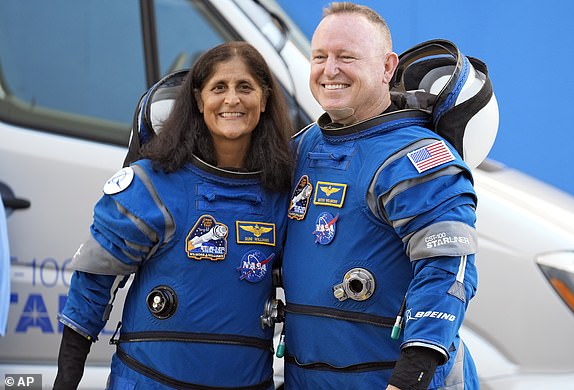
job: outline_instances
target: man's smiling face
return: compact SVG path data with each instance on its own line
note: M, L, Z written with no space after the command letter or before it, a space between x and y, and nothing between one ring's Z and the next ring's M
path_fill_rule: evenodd
M347 113L352 113L356 122L380 114L388 105L388 85L386 81L385 66L386 54L385 42L379 29L362 15L350 14L337 14L325 17L316 29L312 39L311 47L312 51L311 58L310 88L314 97L333 120L344 119Z

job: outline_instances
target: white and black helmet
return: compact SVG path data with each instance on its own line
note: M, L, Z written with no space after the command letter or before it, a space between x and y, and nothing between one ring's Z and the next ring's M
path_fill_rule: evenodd
M168 117L185 77L188 73L190 69L184 69L169 74L165 76L152 86L140 99L135 110L132 127L131 136L129 143L128 153L124 161L124 166L128 166L132 162L137 160L139 151L142 145L146 143L158 133L161 131L161 127L163 123Z
M486 64L479 59L465 56L460 52L456 45L449 41L436 39L421 43L399 55L399 62L393 78L391 92L395 99L401 99L405 108L422 110L431 116L433 130L451 143L471 168L478 166L487 156L492 147L498 131L499 119L498 104L493 91Z

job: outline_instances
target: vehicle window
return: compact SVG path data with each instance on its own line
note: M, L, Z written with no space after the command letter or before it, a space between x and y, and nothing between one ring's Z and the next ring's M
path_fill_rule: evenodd
M225 28L226 24L224 20L216 19L207 7L203 1L193 1L155 0L156 31L158 44L159 64L161 76L185 68L190 68L194 62L203 52L212 47L227 41L242 38L233 34Z
M0 5L0 120L24 127L119 145L127 145L135 106L141 95L147 90L146 71L140 4L140 0L49 0L1 0ZM205 1L155 0L154 4L159 70L160 77L179 69L191 67L196 58L208 48L229 40L245 39L236 32ZM289 100L294 116L300 115L296 102Z
M202 1L190 1L156 0L155 5L155 12L159 58L161 77L177 70L191 67L196 59L205 51L214 46L229 40L241 40L245 38L233 31L222 18L217 18L217 13L212 10ZM294 124L294 129L299 129L311 121L298 106L297 102L283 88Z
M291 9L302 9L300 5L296 2L283 0L259 0L262 5L281 19L288 29L291 42L296 45L299 50L308 58L310 58L310 44L309 39L294 20L290 18L294 14ZM309 17L309 20L315 21ZM300 23L302 22L298 21L296 22Z
M71 0L55 0L47 2L43 0L3 0L0 4L0 117L4 120L24 126L82 137L122 144L127 142L134 105L145 86L145 79L138 0L84 0L80 2Z

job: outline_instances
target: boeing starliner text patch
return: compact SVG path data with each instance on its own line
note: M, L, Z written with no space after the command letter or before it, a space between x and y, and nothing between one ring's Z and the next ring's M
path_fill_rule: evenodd
M288 212L288 218L298 220L303 220L307 212L309 205L309 200L313 191L313 187L309 180L308 176L306 174L300 178L298 183L293 192Z
M313 203L317 205L331 206L341 208L344 202L347 186L346 184L334 183L328 182L318 181L316 185L315 197Z
M274 246L276 245L276 235L275 224L271 223L242 221L236 221L236 242L242 244L254 244Z
M202 215L197 221L186 237L186 251L188 257L198 260L207 259L216 261L224 259L227 253L227 237L229 229L225 224L219 223L210 215Z
M133 168L129 167L124 167L113 175L110 179L108 179L103 188L103 192L108 195L112 195L120 192L126 189L132 182L134 177L134 173Z
M335 217L330 213L326 212L322 212L317 218L316 223L316 228L313 233L316 238L315 242L322 245L326 245L330 243L334 238L336 231L336 223L339 217L338 213Z
M251 250L243 255L240 266L236 269L241 273L240 279L249 281L250 282L260 282L271 267L270 263L274 257L274 252L267 258L265 254L258 250Z
M436 141L436 142L420 148L408 153L407 156L419 173L420 173L455 159L455 157L446 145L444 141Z
M470 245L470 239L464 236L452 235L446 232L441 232L439 233L425 236L424 240L427 249L434 248L446 245Z

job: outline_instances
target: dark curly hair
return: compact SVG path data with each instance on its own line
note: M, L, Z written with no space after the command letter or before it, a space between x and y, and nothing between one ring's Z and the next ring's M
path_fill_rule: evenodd
M216 156L212 137L199 110L195 92L200 91L212 75L217 65L237 57L245 63L267 98L266 109L261 114L259 122L252 133L250 149L247 154L245 169L250 172L261 171L262 184L265 188L276 191L284 191L290 189L293 163L289 147L289 142L292 131L292 126L284 96L266 62L259 52L251 44L241 41L234 41L219 45L202 54L194 64L186 76L175 101L170 114L163 124L161 132L142 148L141 157L152 159L155 167L168 172L173 172L192 160L194 155L212 165L217 166Z

